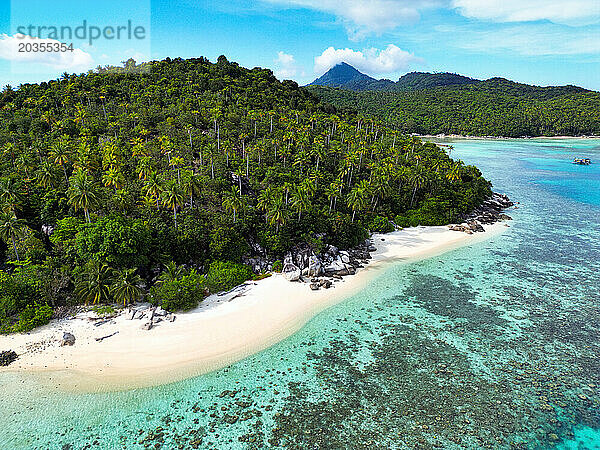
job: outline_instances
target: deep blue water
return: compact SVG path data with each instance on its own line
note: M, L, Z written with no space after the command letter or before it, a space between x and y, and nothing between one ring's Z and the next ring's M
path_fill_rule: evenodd
M480 168L496 189L521 203L509 213L514 219L502 235L422 261L394 266L370 284L368 289L314 317L300 332L267 350L214 373L160 387L123 392L86 395L45 392L36 387L34 379L5 374L0 376L0 449L41 448L379 448L600 448L600 210L600 140L452 140L452 155ZM598 163L587 167L570 164L574 156L590 158Z

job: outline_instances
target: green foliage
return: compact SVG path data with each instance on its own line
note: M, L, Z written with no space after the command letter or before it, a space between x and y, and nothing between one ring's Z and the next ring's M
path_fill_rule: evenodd
M160 306L167 311L188 310L195 308L198 304L205 296L205 282L204 277L192 269L190 272L173 279L169 279L154 286L150 289L149 296L149 301L153 304Z
M91 259L105 262L114 267L123 267L142 266L148 263L149 259L147 253L151 232L147 225L140 220L133 220L119 215L112 215L103 217L90 224L83 224L79 226L75 241L79 258L84 261Z
M48 304L39 305L27 305L19 314L19 321L10 327L10 332L27 332L37 327L48 324L53 314L53 310Z
M212 231L210 235L210 250L212 258L218 260L228 260L238 262L245 253L246 255L249 249L247 243L234 227L219 226Z
M229 261L213 261L210 265L206 278L206 285L212 293L228 290L240 284L249 279L253 279L253 272L249 267L241 264L237 264Z
M26 274L18 271L12 274L0 270L0 322L4 321L20 311L27 306L31 305L40 300L42 296L41 292L40 281Z
M283 268L283 264L281 260L277 260L273 263L272 267L272 271L280 273L281 272Z
M375 216L372 220L369 227L370 231L380 233L386 233L394 231L394 226L387 217L379 216Z
M111 315L115 313L115 309L112 306L108 305L96 305L91 308L91 310L100 316L107 316Z
M346 249L367 237L367 228L385 230L389 219L400 215L418 223L438 223L458 217L478 205L490 191L490 185L476 169L453 160L441 148L404 135L375 118L337 110L292 81L279 82L269 70L258 68L248 70L222 57L214 64L203 58L156 61L138 65L129 60L123 68L105 67L83 75L66 75L60 79L3 90L0 101L0 263L30 263L10 275L4 290L20 293L0 293L0 320L15 320L17 313L40 300L57 307L71 301L101 304L115 301L126 304L147 296L155 268L171 261L175 269L166 271L151 289L154 301L172 309L194 307L204 294L206 286L213 291L228 289L253 276L249 268L239 265L242 256L258 251L279 259L293 246L306 243L318 251L329 243ZM206 276L181 270L183 267L208 267ZM54 228L49 240L42 233ZM39 275L39 285L30 283Z
M470 81L443 87L443 81L416 77L394 90L367 90L359 92L311 85L310 90L326 101L340 108L350 108L379 117L406 133L431 134L447 134L518 137L524 136L585 135L598 134L600 127L600 93L572 86L552 87L530 86L499 78L476 82Z

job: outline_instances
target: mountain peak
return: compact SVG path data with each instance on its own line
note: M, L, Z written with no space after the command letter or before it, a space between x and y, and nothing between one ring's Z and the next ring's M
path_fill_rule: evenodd
M375 80L374 78L362 73L352 66L345 62L340 62L331 68L324 74L311 83L311 85L318 85L336 87L345 87L346 84L350 82L355 82L359 80Z
M331 68L324 74L308 85L316 85L332 87L343 88L352 90L381 89L388 85L393 84L390 80L378 80L361 72L346 62L340 62Z

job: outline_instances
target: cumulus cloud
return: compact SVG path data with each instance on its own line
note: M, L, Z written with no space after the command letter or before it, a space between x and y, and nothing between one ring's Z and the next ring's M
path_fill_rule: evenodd
M319 76L338 63L345 62L360 70L368 73L381 75L406 69L410 64L424 64L424 60L400 48L393 44L390 44L384 49L369 48L362 51L357 51L349 48L341 49L336 49L332 47L327 48L323 53L315 58L315 65L314 70Z
M372 33L377 34L392 30L403 24L412 23L419 20L421 10L446 4L447 0L372 0L368 1L360 0L263 0L263 1L288 8L301 8L314 10L334 15L346 28L350 37L355 40Z
M300 74L301 70L298 65L293 55L286 53L280 50L276 59L274 59L275 67L276 68L275 73L276 76L281 79L291 79Z
M40 64L56 69L73 70L83 70L91 68L94 62L92 56L88 53L80 49L73 49L73 51L65 51L39 52L27 51L19 52L19 44L42 44L60 45L62 42L51 39L42 39L21 34L16 34L11 36L6 34L0 34L0 59L4 59L12 62Z
M547 20L557 23L575 25L595 23L600 20L600 1L596 0L452 0L452 4L462 15L472 18L502 22L518 22Z

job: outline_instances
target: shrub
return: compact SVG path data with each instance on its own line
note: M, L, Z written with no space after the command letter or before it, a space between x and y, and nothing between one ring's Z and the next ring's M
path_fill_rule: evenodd
M377 216L373 218L373 219L369 227L370 231L375 232L382 233L386 233L394 231L394 225L390 222L388 218L381 216Z
M253 277L253 271L247 266L231 262L213 261L210 265L206 278L207 286L212 293L230 289Z
M52 308L48 304L39 305L27 305L24 310L21 311L19 321L11 327L11 332L26 332L43 325L48 324L51 318L52 318L53 312Z
M149 294L149 300L152 304L160 306L167 311L188 310L195 308L198 304L205 296L205 281L203 276L199 275L196 271L192 270L187 274L172 280L165 281L152 287Z
M275 272L281 272L283 268L283 265L281 260L277 260L273 263L272 268L272 270Z
M39 281L27 276L18 273L10 274L0 270L0 321L5 319L23 310L27 305L31 305L40 299L41 295Z
M249 250L246 242L240 234L235 229L228 227L220 226L213 230L210 235L210 251L213 258L220 260L224 260L239 261L244 254Z
M95 223L79 225L75 238L78 256L85 261L92 259L104 262L113 267L137 267L146 265L148 261L148 251L151 235L149 227L140 220L134 220L118 215L113 215L100 218Z

